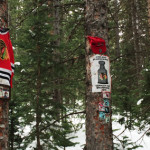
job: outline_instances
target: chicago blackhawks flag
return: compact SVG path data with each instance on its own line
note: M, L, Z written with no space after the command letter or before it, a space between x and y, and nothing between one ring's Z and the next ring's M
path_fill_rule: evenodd
M14 73L14 56L11 42L9 33L9 29L0 29L0 84L3 85L11 86L12 88L12 80Z

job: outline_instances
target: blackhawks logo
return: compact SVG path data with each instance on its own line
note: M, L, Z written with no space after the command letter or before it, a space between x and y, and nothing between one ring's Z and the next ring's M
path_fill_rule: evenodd
M8 49L7 49L6 45L3 40L0 39L0 59L5 60L9 59Z

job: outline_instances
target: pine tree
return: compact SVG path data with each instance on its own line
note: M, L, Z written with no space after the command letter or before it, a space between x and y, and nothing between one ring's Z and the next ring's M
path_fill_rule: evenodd
M12 127L11 132L14 137L10 135L11 139L11 148L26 149L31 143L35 141L35 136L37 142L36 149L59 149L56 147L63 147L63 148L76 145L70 140L74 137L68 137L71 132L72 132L73 126L67 114L66 109L73 110L77 106L76 99L80 99L84 96L78 92L84 90L84 85L83 87L84 80L80 80L85 77L80 78L84 65L81 63L84 62L83 56L80 56L81 52L73 54L75 47L71 48L73 45L66 45L67 39L66 41L67 34L66 29L68 24L64 24L62 29L64 33L65 38L59 46L55 44L57 39L60 38L58 35L53 35L52 32L54 30L53 26L55 18L51 16L53 8L49 6L49 2L45 3L35 3L35 1L29 1L31 2L16 3L22 10L21 14L16 14L18 19L17 22L13 22L13 17L12 20L12 24L19 25L14 32L14 41L17 54L16 55L16 59L21 63L16 69L15 81L13 99L11 110L12 113L10 125ZM63 98L63 104L57 103L54 99L54 90L57 89L61 90ZM28 136L21 135L21 134L26 126L30 126L31 130ZM54 52L56 49L60 51L61 55L58 63L54 58ZM70 43L79 45L80 42L84 42L84 40L80 41L75 41L76 37L72 40L70 40ZM63 112L61 118L58 117L60 113L56 110ZM61 80L59 84L55 84L57 80ZM78 59L82 59L82 62L78 63ZM71 21L74 22L78 16L75 16L74 20ZM68 12L64 15L68 17ZM14 118L19 122L14 122ZM21 131L17 132L18 127ZM17 139L21 142L16 143ZM68 53L71 56L67 57ZM28 9L30 5L31 10ZM16 4L12 2L14 6ZM74 6L73 9L77 9ZM14 20L15 18L15 12L14 14ZM79 36L83 36L81 33ZM20 8L17 10L20 11ZM66 117L63 116L67 115Z
M149 56L148 52L149 46L146 44L148 40L147 23L146 18L147 12L145 8L147 4L145 0L141 1L132 1L124 2L122 1L118 2L118 10L114 9L115 7L114 3L110 3L109 12L110 12L109 17L109 25L110 33L109 31L110 41L110 45L111 49L110 51L112 62L111 60L112 76L112 83L113 87L112 91L113 106L113 110L114 114L121 114L121 116L118 120L120 124L125 125L125 129L134 130L135 126L140 127L140 107L137 103L139 99L143 99L141 95L143 90L143 81L145 80L142 72L147 68L147 60ZM120 34L120 38L119 42L121 55L119 57L115 55L115 48L113 39L116 27L115 17L118 12L119 28ZM135 44L136 41L139 44Z
M98 106L99 100L100 99L102 99L101 94L102 93L92 93L91 90L92 85L91 84L90 62L90 57L92 53L87 43L86 48L86 72L87 70L86 77L86 149L89 150L99 150L97 149L105 150L107 149L112 150L113 148L112 133L112 129L111 122L105 124L99 120ZM100 1L86 0L86 35L99 37L105 39L108 48L108 38L107 19L107 13L108 1L106 0L102 2ZM109 50L107 49L107 54L109 54Z
M103 4L97 1L86 1L89 10L84 20L85 10L85 4L83 0L71 0L55 1L46 1L42 0L38 1L25 1L15 0L9 2L10 14L10 28L14 48L15 48L15 61L21 64L16 66L14 82L14 87L12 93L12 99L10 102L10 149L25 149L34 142L37 141L36 149L53 149L64 148L76 145L71 141L70 134L73 130L73 128L77 129L81 124L75 125L70 121L73 114L78 116L83 113L82 117L84 118L85 100L85 28L86 26L86 35L98 36L104 38L108 46L108 41L107 32L109 35L109 51L111 59L112 89L113 113L121 114L122 118L117 119L122 124L127 128L133 130L136 125L142 129L145 127L139 123L145 120L145 124L149 124L148 112L143 115L142 111L149 105L148 100L148 95L149 87L147 86L149 73L144 69L148 69L149 63L149 32L147 16L148 12L145 8L147 7L147 0L138 1L136 0L120 1L112 0ZM30 127L30 131L27 136L22 133L25 127ZM87 139L92 138L91 142L95 137L95 133L91 134L87 131ZM137 102L140 98L144 98L142 104L137 106ZM126 136L123 141L125 144L130 142ZM92 148L96 148L97 144L92 144L87 142ZM101 16L102 22L99 23L99 13ZM112 140L110 135L110 145L112 145ZM105 22L108 15L108 24ZM86 82L87 87L90 82ZM89 109L86 114L89 115ZM109 130L111 134L111 126ZM95 105L93 110L96 110ZM81 109L81 112L76 112ZM134 122L136 118L138 121ZM91 128L94 132L94 128Z

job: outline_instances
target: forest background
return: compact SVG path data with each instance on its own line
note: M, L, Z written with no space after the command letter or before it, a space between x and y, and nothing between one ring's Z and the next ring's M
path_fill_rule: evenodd
M85 0L58 0L54 1L46 0L32 0L28 1L20 0L8 0L9 8L9 26L15 57L15 74L13 83L12 96L10 103L10 129L9 144L10 150L24 150L36 140L36 145L35 150L52 150L65 149L78 143L71 142L74 136L69 136L81 128L84 123L74 123L71 118L77 118L85 119L85 67L85 31L86 27L85 20ZM150 134L150 130L149 126L150 122L150 101L150 50L150 33L148 11L148 0L110 0L108 3L108 23L109 45L109 50L111 62L112 90L112 101L113 115L118 115L120 116L112 121L117 122L125 127L124 131L138 129L140 131L145 131L143 137ZM132 143L128 137L121 139L113 135L119 141L113 145L115 150L119 150L120 145L125 149L136 149L140 146L136 143ZM30 132L26 136L24 132L25 127L30 127Z

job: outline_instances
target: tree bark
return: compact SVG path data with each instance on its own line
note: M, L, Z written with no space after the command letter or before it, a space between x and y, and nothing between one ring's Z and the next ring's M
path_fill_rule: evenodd
M8 150L8 131L9 133L8 126L9 128L8 120L9 104L9 102L8 101L0 100L0 150ZM0 1L0 27L8 27L8 11L7 0L2 0L4 1Z
M149 29L149 37L150 35L150 0L148 0L148 17Z
M41 135L40 130L41 115L40 106L40 101L41 87L41 79L40 81L41 75L41 63L40 54L40 50L41 49L37 48L37 51L39 55L38 57L37 72L38 70L37 79L37 88L36 103L36 134L37 146L37 150L42 150L42 147L40 141L40 133Z
M58 36L56 41L54 42L56 46L56 48L54 54L54 61L58 64L60 63L60 59L61 53L59 52L59 48L58 48L60 45L60 4L61 0L53 0L53 10L54 8L53 15L54 19L53 28L54 26L53 30L54 28L53 32L55 36ZM54 101L56 101L56 103L61 104L62 104L62 98L61 89L59 87L60 83L59 74L61 72L57 71L60 72L56 74L56 78L57 77L55 82L56 88L54 90ZM58 108L58 117L60 117L61 112Z
M10 121L10 130L11 128L10 132L11 138L9 136L9 144L10 142L9 147L10 150L14 150L14 135L15 137L14 132L15 134L14 129L15 131L14 127L15 125L14 124L14 120L13 117ZM11 116L13 113L13 109L11 109L10 114Z
M99 100L97 99L102 99L101 94L102 93L92 93L91 73L90 68L90 58L92 54L88 41L86 41L86 150L113 150L112 129L112 125L110 120L110 122L105 124L99 120L99 116L98 107ZM86 0L86 13L85 17L86 23L86 35L92 36L96 36L102 38L106 41L107 49L107 55L109 55L108 46L108 39L107 18L107 11L108 1L106 0ZM110 101L110 106L111 104L111 99Z
M40 41L40 37L38 35L36 41L37 42L36 45L36 51L38 55L37 60L37 75L36 79L37 77L36 84L36 109L35 107L36 111L35 109L36 113L36 143L37 141L36 149L39 150L43 150L40 139L41 133L40 129L41 117L41 104L40 100L41 92L41 49L39 41ZM38 28L40 31L40 23L37 27L35 24L36 28ZM36 14L39 20L39 13L37 10L37 14ZM38 7L38 1L36 1L37 5Z
M137 76L137 85L139 84L138 82L141 76L140 77L140 73L142 69L142 59L141 55L138 54L142 51L141 48L140 40L139 31L140 28L139 23L140 25L139 21L138 2L137 0L132 0L130 1L131 5L131 9L132 25L132 29L133 35L134 47L135 63L135 65L137 74L136 78Z
M119 20L118 13L116 13L115 16L115 26L116 24L115 33L115 41L116 49L115 53L118 58L120 55L120 48L119 39L120 41L119 32L119 25L118 18ZM118 6L116 5L118 5L118 1L116 0L114 2L115 9L118 10Z

